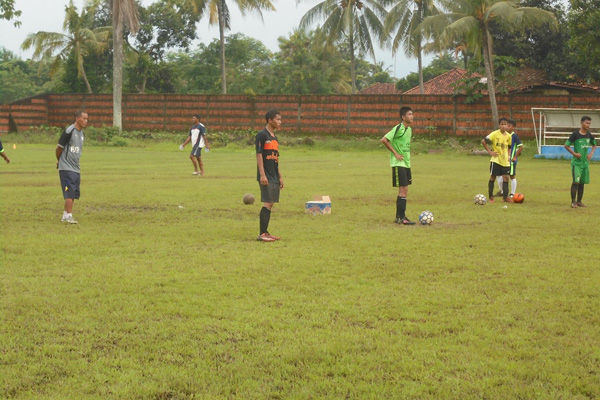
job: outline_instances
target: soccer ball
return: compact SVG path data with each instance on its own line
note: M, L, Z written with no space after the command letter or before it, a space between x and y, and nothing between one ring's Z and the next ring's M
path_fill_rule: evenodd
M486 204L487 198L482 194L477 194L474 198L474 204L478 205L482 205Z
M246 205L250 205L254 203L255 199L254 195L250 193L248 193L243 196L243 203Z
M429 225L433 222L434 218L434 216L432 212L428 211L423 211L419 216L419 222L423 225Z
M524 201L524 195L521 193L516 193L515 195L514 193L513 199L514 203L523 203Z

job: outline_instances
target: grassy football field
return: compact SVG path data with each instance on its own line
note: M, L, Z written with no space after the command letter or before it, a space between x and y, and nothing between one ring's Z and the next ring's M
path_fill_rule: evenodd
M274 207L269 230L283 239L274 243L257 243L259 203L245 207L241 197L249 191L259 197L253 148L216 148L204 156L206 177L194 177L190 160L173 145L159 144L143 148L84 147L82 158L82 196L73 209L78 225L61 224L62 201L53 145L23 144L16 149L4 142L12 164L0 164L1 255L0 319L0 399L305 399L328 398L371 399L417 398L422 399L584 399L600 397L600 167L591 165L591 184L584 189L587 208L570 209L570 170L568 161L534 160L531 149L518 162L518 191L525 194L524 204L474 206L473 195L487 192L488 158L447 150L412 155L413 184L409 190L407 216L416 221L421 210L432 210L436 219L431 226L399 226L393 223L397 190L392 188L388 153L376 145L350 149L297 146L282 149L281 168L285 184L280 203ZM306 216L303 204L315 195L331 195L332 215Z

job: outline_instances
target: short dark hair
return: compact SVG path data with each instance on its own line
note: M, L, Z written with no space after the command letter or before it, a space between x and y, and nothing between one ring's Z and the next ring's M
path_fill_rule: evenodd
M194 117L199 120L200 120L200 114L196 113L197 114L193 114L193 118Z
M75 111L75 118L79 118L83 113L85 113L87 112L83 109L79 109Z
M582 116L581 119L581 121L579 122L583 123L584 121L588 121L588 119L591 123L592 119L592 118L588 116Z
M412 108L407 106L403 106L405 107L401 107L400 111L400 115L401 119L410 111L412 111Z
M278 110L274 109L271 109L267 111L265 115L266 122L267 122L272 119L273 119L278 115L280 115L280 113Z
M510 122L510 120L508 118L504 117L503 117L499 119L498 123L501 124L503 122L511 123Z
M517 125L516 121L513 119L507 119L507 122L513 126L514 127L518 126Z

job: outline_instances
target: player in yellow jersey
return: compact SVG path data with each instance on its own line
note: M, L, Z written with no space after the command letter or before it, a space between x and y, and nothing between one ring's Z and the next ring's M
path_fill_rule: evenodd
M497 176L502 176L503 182L503 200L506 202L512 202L512 199L508 198L508 186L510 171L510 159L509 152L512 142L512 138L508 129L508 118L501 118L499 121L500 129L492 132L481 141L484 147L491 157L490 164L490 177L488 183L489 202L494 203L493 195L494 185Z

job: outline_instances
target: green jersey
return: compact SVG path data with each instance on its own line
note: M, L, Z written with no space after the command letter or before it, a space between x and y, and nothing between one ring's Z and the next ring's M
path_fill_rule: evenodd
M410 143L412 135L411 127L407 127L403 124L399 124L386 134L384 137L389 140L391 145L394 150L403 156L403 160L398 160L393 153L390 153L390 165L393 167L399 166L400 167L410 168Z
M571 165L582 167L586 167L589 165L589 161L587 160L588 150L591 147L596 146L596 141L593 135L589 131L585 135L581 134L579 130L575 130L571 135L564 145L569 146L574 146L574 152L581 154L580 158L573 157L571 161Z

